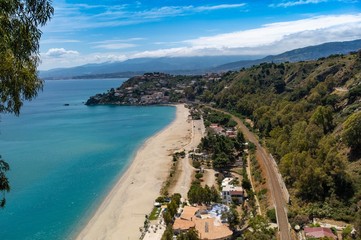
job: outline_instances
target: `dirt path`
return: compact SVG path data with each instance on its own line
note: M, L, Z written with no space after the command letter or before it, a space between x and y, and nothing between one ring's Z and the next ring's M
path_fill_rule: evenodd
M216 172L212 169L205 169L204 172L203 180L205 181L202 182L202 186L208 185L210 187L214 185L215 187L216 185L216 179L215 174Z
M186 152L186 157L182 159L180 163L179 164L180 173L176 183L171 191L171 193L179 193L181 194L183 198L187 198L187 193L190 187L192 179L192 176L195 170L195 169L191 164L190 160L188 156L188 152L195 149L199 144L205 132L205 128L203 123L203 119L199 120L192 120L192 126L193 124L191 138L189 144L184 147L184 149Z

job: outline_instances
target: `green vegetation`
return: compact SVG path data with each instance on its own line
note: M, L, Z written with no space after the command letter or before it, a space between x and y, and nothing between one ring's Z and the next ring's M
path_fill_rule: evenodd
M191 186L188 192L188 198L190 202L191 203L202 204L206 204L215 203L220 201L220 197L218 192L216 188L213 186L210 188L207 184L204 188L200 185L199 181L194 181Z
M361 112L357 112L348 117L344 124L343 129L344 127L343 136L344 140L348 146L352 148L355 151L360 151L361 147Z
M199 240L200 238L198 237L198 233L196 229L192 228L191 229L184 233L180 233L177 238L177 240Z
M174 194L171 198L171 199L170 203L167 204L167 208L166 211L163 212L163 217L166 224L168 227L168 225L173 223L174 217L177 212L177 210L179 207L181 196L180 194Z
M183 100L189 101L198 100L210 106L227 111L252 120L254 131L267 146L279 165L280 171L291 194L292 204L289 211L295 220L302 220L303 216L310 217L325 217L352 222L358 222L360 213L357 203L361 200L361 177L357 173L361 172L360 130L361 88L361 51L345 55L336 55L314 61L291 63L265 63L235 72L229 72L216 79L199 76L167 76L162 78L156 74L145 76L127 81L122 88L133 87L132 94L138 94L134 86L149 88L154 92L168 87L172 91L164 92L172 101ZM242 153L244 140L242 136L231 139L214 129L202 141L199 148L212 159L213 167L219 170L230 168ZM202 108L205 124L218 123L222 128L236 126L229 115L206 108ZM261 184L264 180L253 160L251 164L256 166L253 177ZM199 118L200 111L196 111L192 116ZM250 144L249 149L256 147ZM195 202L201 201L196 197Z
M232 231L236 231L237 230L239 225L240 225L240 218L238 213L235 207L232 206L228 212L227 212L222 215L222 219L226 219L229 225L229 227Z
M168 177L165 182L164 182L162 187L160 191L161 195L167 196L168 194L168 190L172 183L174 182L177 168L178 164L178 161L180 157L184 157L185 156L185 152L184 151L179 153L178 152L173 154L172 161L172 165Z
M54 11L50 1L46 0L38 1L20 1L2 0L0 3L0 55L1 62L0 69L0 113L13 113L18 116L24 100L30 100L36 97L38 91L42 89L42 82L37 75L37 68L39 61L39 42L42 34L40 27L44 26L50 19ZM8 164L4 160L0 160L0 190L3 194L3 198L0 201L0 207L5 207L5 192L10 191L9 183L5 173L10 169Z
M247 231L239 238L236 239L238 240L269 240L276 239L275 232L277 231L274 229L269 227L269 225L267 219L259 215L249 220L249 227L253 230L251 231Z
M177 240L199 240L198 233L196 229L192 228L186 232L184 232L180 233L177 237ZM169 225L163 235L161 239L162 240L173 240L173 230L171 225Z
M6 202L5 196L5 192L9 192L10 190L10 186L7 178L5 174L6 172L10 170L9 164L3 160L1 159L0 160L0 191L4 192L3 193L3 197L0 202L0 207L2 208L5 206ZM1 155L0 157L1 158Z
M149 220L154 220L158 219L159 213L160 208L158 207L154 207L149 217Z
M213 134L208 132L208 135L201 140L199 147L201 151L206 152L212 156L213 162L213 167L216 169L220 169L227 168L233 165L238 157L240 157L243 152L244 138L242 133L238 133L237 138L231 138L221 135Z
M209 127L211 123L218 124L227 128L230 127L234 127L238 124L233 120L232 120L230 115L226 114L216 111L212 110L208 108L203 108L203 114L204 118L205 126Z
M161 240L173 240L173 229L171 224L168 224L166 229L162 236Z
M269 220L274 223L277 223L276 213L274 208L267 210L267 213L266 214Z
M361 116L359 110L361 108L360 93L361 80L360 76L361 62L361 51L344 56L340 55L313 61L294 63L266 63L236 72L231 72L225 75L221 81L208 86L207 97L203 97L204 101L231 112L242 115L252 120L255 128L279 164L280 171L292 195L293 202L291 209L296 215L306 215L310 217L329 217L341 220L354 221L356 203L361 200L361 186L359 177L349 174L348 166L353 162L360 161L361 153L357 151L361 145L360 122ZM225 140L209 139L218 151L217 143L222 142L225 147L223 151L228 157L220 153L214 159L218 158L216 166L222 166L232 162L231 147ZM261 175L256 172L254 178L263 181ZM349 89L348 93L343 91L337 89ZM207 142L203 142L205 147L207 149Z

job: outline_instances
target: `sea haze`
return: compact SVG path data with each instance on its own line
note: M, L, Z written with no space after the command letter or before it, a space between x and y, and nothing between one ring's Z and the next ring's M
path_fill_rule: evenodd
M11 186L11 192L6 195L7 201L6 208L0 211L0 239L72 239L77 232L84 226L110 190L126 169L136 151L145 140L169 124L175 118L175 108L170 106L154 107L106 106L86 106L82 103L90 96L120 85L125 79L112 80L68 80L46 81L44 89L34 101L25 104L19 117L8 115L1 115L0 131L0 152L2 156L11 166L11 170L8 174Z

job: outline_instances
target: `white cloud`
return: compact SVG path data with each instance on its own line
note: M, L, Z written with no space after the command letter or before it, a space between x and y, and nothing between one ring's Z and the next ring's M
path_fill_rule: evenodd
M47 39L41 40L41 45L43 44L47 44L62 43L78 43L82 42L80 40L70 39L60 39L51 38Z
M123 49L135 47L137 46L136 44L126 43L110 43L106 44L101 44L94 47L94 48L111 49Z
M111 50L119 49L123 49L132 48L138 46L137 44L131 43L129 42L132 42L144 40L144 38L131 38L127 39L113 40L109 40L94 42L92 44L96 45L92 48L99 48Z
M316 4L324 2L328 2L328 0L296 0L298 1L294 1L282 2L278 4L271 4L268 6L273 7L288 7L300 5L311 4Z
M142 57L186 56L223 55L264 55L277 54L297 48L320 44L333 41L345 41L359 39L361 38L361 13L355 15L321 16L295 21L273 23L264 25L258 28L199 38L187 40L183 42L184 46L136 53L130 56L131 58Z
M361 14L355 14L353 15L329 15L313 17L295 21L279 22L264 25L260 27L246 30L227 33L187 40L182 42L173 42L168 45L175 47L159 49L150 51L143 51L128 53L100 53L83 56L79 55L75 57L76 51L68 51L64 49L53 49L42 55L45 59L41 68L51 68L51 65L58 66L55 64L66 64L66 66L73 66L92 62L113 61L120 61L131 58L150 57L162 57L224 55L262 55L279 54L293 49L335 41L348 41L357 39L361 39ZM119 44L117 47L125 47L121 44L133 44L132 41L118 40L110 40L94 43L97 46L108 45L109 49ZM58 58L60 54L62 58L60 62Z
M131 5L116 5L110 6L82 4L67 4L63 3L56 6L55 15L50 23L44 27L44 32L69 32L87 29L91 29L107 27L113 27L138 24L153 21L157 21L161 19L194 14L207 11L213 11L225 9L243 8L246 4L242 3L236 4L229 4L209 5L195 6L191 5L185 6L165 6L157 8L147 9L139 9L137 3L135 8ZM97 13L90 14L87 10L92 8L96 10Z
M46 53L40 53L42 61L41 66L38 68L41 70L46 70L56 68L64 68L77 66L92 63L99 63L106 62L123 61L127 59L127 57L119 53L106 53L98 52L100 53L84 54L86 55L80 54L76 55L76 57L73 55L63 55L60 57L56 57L49 55Z
M240 8L245 6L247 4L243 3L239 3L241 4L223 4L211 6L205 6L195 7L194 9L197 11L207 11L214 10L225 9Z
M49 57L53 57L57 58L59 57L70 56L79 55L79 52L72 50L66 50L63 48L50 48L45 54L45 56Z
M251 47L257 47L271 44L275 42L280 41L286 37L287 35L294 34L306 31L315 31L314 33L318 38L317 31L331 28L340 29L349 26L350 24L361 23L361 14L355 15L322 16L294 21L273 23L264 25L262 27L248 30L228 33L207 37L203 37L186 41L184 42L192 46L218 48L228 48ZM361 33L360 29L356 29L352 32Z
M301 5L312 4L316 4L333 1L334 2L354 3L355 3L359 2L357 1L359 0L298 0L294 1L283 1L277 4L271 4L267 6L272 7L284 7L284 8L296 6Z

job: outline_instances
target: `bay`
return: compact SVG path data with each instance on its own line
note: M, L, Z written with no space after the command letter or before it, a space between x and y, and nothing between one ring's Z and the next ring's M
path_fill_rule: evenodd
M11 170L8 174L11 186L11 192L6 195L7 201L6 207L0 210L0 238L14 240L19 239L71 239L87 222L111 188L125 171L136 151L145 140L169 124L175 118L175 108L168 106L140 107L128 106L85 106L84 103L88 97L95 94L120 85L126 79L115 79L109 80L100 79L96 80L68 80L46 81L44 89L35 100L26 103L22 109L19 117L8 115L1 115L0 132L0 154L11 165Z

